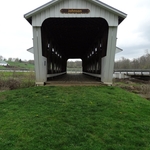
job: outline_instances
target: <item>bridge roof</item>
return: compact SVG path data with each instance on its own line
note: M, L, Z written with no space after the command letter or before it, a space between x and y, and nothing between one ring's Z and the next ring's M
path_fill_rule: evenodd
M117 15L118 15L119 23L120 24L126 17L128 15L123 12L108 5L98 0L85 0L88 1L98 6L103 8L108 11ZM59 1L63 1L61 0L53 0L49 2L29 12L24 15L24 16L28 21L30 24L32 21L32 16L33 16L45 10L51 6L59 2Z

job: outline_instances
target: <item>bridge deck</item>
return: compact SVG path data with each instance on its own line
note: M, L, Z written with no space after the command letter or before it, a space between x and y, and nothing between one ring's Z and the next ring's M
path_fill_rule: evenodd
M68 85L94 85L99 86L97 85L102 85L102 81L101 83L100 79L91 77L83 74L82 73L78 73L74 74L72 73L68 74L67 72L67 74L53 78L50 78L46 83L46 85L65 85L63 86Z

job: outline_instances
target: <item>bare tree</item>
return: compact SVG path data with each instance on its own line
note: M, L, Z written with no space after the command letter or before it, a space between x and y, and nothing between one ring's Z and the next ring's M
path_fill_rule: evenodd
M14 59L12 58L8 58L8 61L12 61Z
M147 53L139 58L133 59L132 61L123 57L121 60L115 62L115 69L150 69L150 55L148 51L145 52Z
M2 61L4 59L3 56L0 55L0 61Z

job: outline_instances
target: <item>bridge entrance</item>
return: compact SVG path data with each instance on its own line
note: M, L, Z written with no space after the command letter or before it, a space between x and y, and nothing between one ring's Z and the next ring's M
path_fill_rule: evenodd
M47 57L47 68L48 74L50 73L54 73L65 72L67 68L66 64L68 59L73 58L80 58L83 62L83 69L84 71L88 71L92 73L101 73L101 58L105 56L106 56L107 47L108 29L108 25L105 19L101 18L48 18L43 22L41 30L42 32L42 54L46 59Z
M65 74L67 70L67 60L74 58L80 58L82 61L82 69L83 73L93 76L99 77L103 83L111 84L113 75L114 60L116 48L116 42L117 28L120 23L126 18L126 14L118 10L99 1L93 0L70 0L72 1L64 0L53 0L48 3L28 13L24 16L27 20L33 27L33 44L35 64L36 84L44 84L48 78L56 76Z
M80 59L68 59L67 62L67 73L82 73L83 72L82 65L82 60Z

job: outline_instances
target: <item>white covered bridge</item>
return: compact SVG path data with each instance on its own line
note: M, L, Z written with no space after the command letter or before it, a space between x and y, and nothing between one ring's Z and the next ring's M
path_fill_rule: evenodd
M97 0L53 0L48 3L24 15L27 21L32 25L33 29L33 42L34 56L35 64L36 80L36 84L44 84L50 76L55 75L60 75L66 73L67 60L73 58L80 58L82 62L83 73L99 77L103 83L110 84L112 83L113 72L114 66L114 61L116 49L116 39L118 25L126 18L126 14L120 11Z

